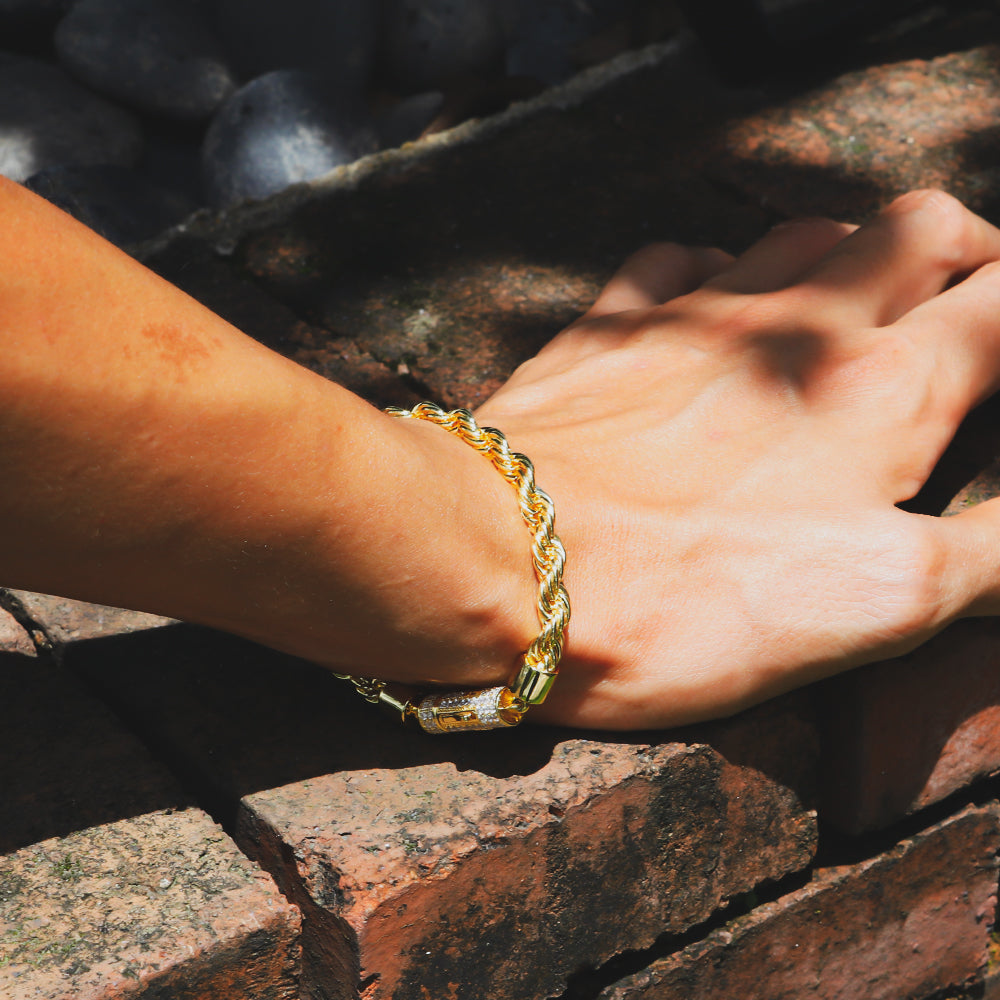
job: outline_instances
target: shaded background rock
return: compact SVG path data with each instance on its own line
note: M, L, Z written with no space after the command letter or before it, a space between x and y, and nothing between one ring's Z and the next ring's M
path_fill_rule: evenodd
M232 64L244 82L271 71L296 67L322 72L341 92L355 94L359 99L369 84L376 41L379 5L371 0L284 0L280 4L269 0L215 0L215 20L220 38L224 39Z
M636 0L626 5L605 0L502 1L498 0L286 0L79 0L0 0L0 28L11 51L36 60L30 71L23 63L12 79L0 71L0 173L21 181L45 169L110 164L136 169L145 180L123 181L122 215L131 212L137 189L153 184L196 208L264 198L288 185L320 176L375 149L388 148L497 112L584 66L663 36L670 18L649 18L648 12L674 10L673 0ZM72 198L63 189L59 202L87 223L109 218L108 192L74 178ZM118 222L105 230L124 242L132 231L147 233L151 214L134 227ZM36 189L56 192L48 180ZM661 24L652 34L639 25Z
M235 88L235 81L200 9L192 0L79 0L57 27L53 41L60 60L67 69L98 92L147 111L185 120L207 119Z
M506 38L497 4L493 0L386 0L380 54L385 73L394 83L410 91L428 88L448 79L500 68Z
M133 116L85 90L59 69L36 60L0 52L0 120L3 124L3 138L0 144L0 174L20 182L43 169L62 165L113 164L129 166L138 161L142 148L142 134L139 124Z
M206 135L203 151L204 183L210 203L221 206L247 198L263 198L292 184L316 178L377 148L374 128L362 109L340 100L320 74L302 70L279 70L261 76L235 93L214 119Z

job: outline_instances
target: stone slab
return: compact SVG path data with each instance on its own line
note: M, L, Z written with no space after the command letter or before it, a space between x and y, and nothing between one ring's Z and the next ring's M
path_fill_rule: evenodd
M31 623L34 632L40 633L46 642L53 647L60 647L70 643L165 626L172 623L172 619L146 613L94 604L56 596L16 590L0 591L0 598L15 609L20 621Z
M453 982L461 995L526 998L554 994L576 968L646 944L669 928L684 929L708 916L729 897L809 865L815 848L815 817L803 802L815 784L817 738L808 698L789 698L712 728L675 734L573 734L541 727L438 741L382 715L323 669L205 629L178 626L74 646L65 659L134 718L219 815L232 816L239 845L271 871L305 916L303 995L312 998L352 997L360 984L366 998L448 995Z
M844 833L855 834L884 827L1000 770L1000 620L992 618L957 622L923 646L905 656L868 667L826 683L821 816Z
M710 136L700 154L706 173L773 211L786 215L826 215L862 222L893 196L918 187L943 187L994 221L1000 214L1000 181L996 166L1000 142L995 125L1000 115L1000 96L995 85L1000 50L990 46L964 52L870 67L844 75L823 86L727 124Z
M623 258L643 244L662 239L743 247L767 227L767 214L709 182L679 154L692 134L759 100L759 94L722 88L697 48L689 40L632 58L631 68L582 94L560 89L481 123L470 123L336 171L326 179L256 206L192 220L184 229L142 253L151 267L183 277L183 269L163 263L177 245L197 238L235 278L261 288L333 345L349 342L403 379L410 391L452 406L481 403L513 370L584 309ZM309 346L303 345L301 359L321 362Z
M996 906L997 852L1000 842L997 804L971 807L923 831L870 861L817 871L808 886L758 908L669 957L663 958L603 991L599 1000L706 1000L718 997L740 997L749 1000L798 1000L805 995L820 1000L898 1000L903 997L926 997L979 978L986 963Z
M16 618L7 610L0 606L0 652L17 654L26 657L32 657L36 655L36 646L29 632L19 624Z
M3 649L0 653L0 702L5 708L0 750L0 995L15 1000L109 1000L124 996L184 1000L293 1000L298 959L298 911L280 895L273 883L190 798L107 708L95 701L64 668L25 644L23 631L2 612Z

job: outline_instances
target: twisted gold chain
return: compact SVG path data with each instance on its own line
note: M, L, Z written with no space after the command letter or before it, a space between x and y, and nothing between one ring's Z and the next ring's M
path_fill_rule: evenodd
M385 412L400 418L427 420L454 434L486 457L517 492L521 514L532 536L532 559L539 586L537 608L541 631L522 656L520 669L509 685L478 691L465 691L426 695L419 703L397 699L388 692L384 681L345 674L335 676L349 681L368 702L386 704L407 716L414 715L426 731L434 733L502 728L516 725L529 707L543 702L554 683L570 616L569 598L562 581L566 557L564 548L554 531L555 511L550 497L535 486L533 465L525 455L511 451L504 435L494 428L480 427L468 409L446 411L431 402L423 402L409 410L392 407Z

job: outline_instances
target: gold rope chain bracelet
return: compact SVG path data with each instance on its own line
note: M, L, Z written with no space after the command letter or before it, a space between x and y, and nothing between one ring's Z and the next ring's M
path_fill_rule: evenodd
M399 699L386 690L386 681L343 674L334 675L351 683L362 697L373 704L382 704L400 712L403 719L414 715L425 732L438 733L499 729L517 725L529 707L543 703L555 680L570 614L569 597L562 583L566 553L554 530L555 509L550 498L535 486L533 465L526 456L511 451L503 433L491 427L479 427L471 412L465 409L446 411L431 402L423 402L409 410L390 407L385 412L398 418L427 420L454 434L486 457L517 492L520 512L532 536L532 559L539 586L537 608L541 631L522 656L521 665L513 680L507 685L481 690L432 693L417 701Z

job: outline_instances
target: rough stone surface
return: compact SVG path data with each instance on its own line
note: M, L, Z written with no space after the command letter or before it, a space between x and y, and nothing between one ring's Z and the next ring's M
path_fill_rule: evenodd
M292 1000L296 995L298 915L271 882L189 798L108 711L83 691L75 678L47 658L19 654L0 651L0 701L6 714L0 752L3 793L0 797L0 995L17 1000L110 1000L124 996L186 1000Z
M227 836L199 809L142 814L105 826L87 828L32 845L0 859L0 993L15 1000L61 1000L66 997L107 1000L120 997L169 997L173 1000L295 1000L296 990L298 915L264 874L238 852Z
M116 721L111 713L88 698L73 677L47 659L16 651L0 653L0 697L5 709L4 737L0 744L0 772L4 775L0 809L0 855L85 828L107 826L133 816L189 805L189 800Z
M902 657L867 667L828 682L825 688L824 774L821 815L841 830L852 834L887 826L903 816L927 806L1000 769L1000 621L991 618L959 622L916 650Z
M36 60L0 52L0 114L4 127L0 142L0 174L20 182L41 170L59 165L114 164L129 166L136 162L141 152L142 140L139 125L129 113L112 105L81 87L60 70Z
M236 84L198 3L188 0L78 0L56 29L54 43L62 65L96 91L138 108L178 119L196 121L207 118L233 91Z
M217 813L235 823L240 844L270 870L305 913L303 991L310 998L345 997L362 981L370 997L448 995L448 982L463 983L464 996L527 997L555 992L576 967L649 942L668 927L679 931L708 916L725 898L809 864L814 847L815 821L789 783L809 785L816 766L814 729L800 702L792 700L729 722L729 743L721 753L704 744L656 743L646 739L582 738L531 726L512 741L503 733L438 741L391 723L324 670L218 634L180 626L73 646L66 659L142 727Z
M361 108L334 92L320 74L296 69L269 72L241 88L220 108L207 132L203 148L203 169L206 192L211 203L222 207L248 198L260 199L294 184L314 179L375 149L375 131Z
M1000 844L996 804L983 808L970 808L920 833L870 861L818 871L809 885L766 905L602 992L599 1000L701 1000L712 996L794 1000L807 996L823 1000L898 1000L903 997L926 997L977 977L987 960L989 933L996 909L997 850Z
M749 99L722 92L688 52L679 46L664 66L636 71L585 106L540 110L478 141L462 140L477 131L469 126L415 145L413 155L381 154L370 170L346 171L312 186L301 204L263 206L252 225L232 235L243 215L231 212L223 225L195 225L189 230L232 254L229 264L329 336L348 337L406 380L417 392L450 405L477 405L499 386L511 370L579 314L622 258L644 242L662 238L740 248L764 230L767 216L732 199L675 161L681 140ZM688 78L693 101L680 105L671 98L675 76Z
M663 931L681 931L707 918L726 898L808 864L814 844L812 821L783 790L756 773L733 767L708 747L629 745L570 739L557 743L541 770L508 778L458 769L450 763L400 769L345 772L247 797L240 827L242 842L274 870L286 858L286 887L313 914L317 909L346 926L346 968L354 964L366 998L420 998L427 996L519 998L557 995L572 972L625 950L646 947Z
M31 636L17 621L13 615L2 607L0 607L0 653L13 653L22 656L32 657L36 655L36 648Z
M729 124L714 135L701 154L708 174L732 185L770 209L786 215L829 215L861 221L892 196L916 187L942 187L993 218L998 215L998 134L995 126L1000 113L1000 95L995 84L1000 50L989 47L935 58L874 67L844 75L828 85Z
M13 599L25 615L38 625L52 645L65 645L73 642L156 628L170 624L173 620L146 613L103 606L56 596L37 594L25 591L8 590L1 592Z

